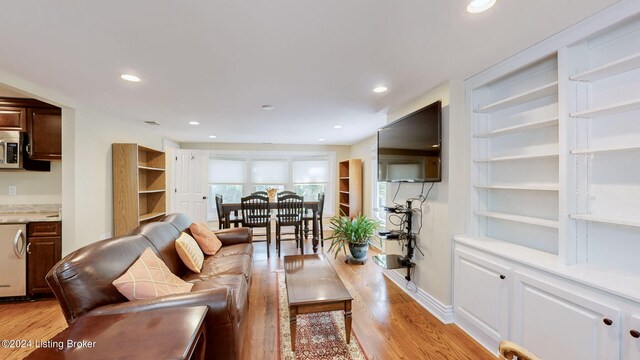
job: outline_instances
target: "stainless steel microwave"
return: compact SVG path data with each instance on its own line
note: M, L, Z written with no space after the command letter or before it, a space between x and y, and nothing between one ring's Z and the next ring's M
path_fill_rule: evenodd
M17 169L22 168L21 139L20 132L16 131L0 131L0 168L9 169Z

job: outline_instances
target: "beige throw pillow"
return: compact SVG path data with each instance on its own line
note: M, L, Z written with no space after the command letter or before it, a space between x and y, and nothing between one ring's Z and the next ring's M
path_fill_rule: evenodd
M187 267L192 271L196 273L200 273L202 268L204 259L204 255L200 248L196 242L193 237L184 232L180 236L175 242L176 249L179 256Z
M204 253L209 255L213 255L222 247L222 243L214 233L205 226L207 225L194 223L190 225L190 230L198 244Z
M124 274L112 282L119 292L123 294L127 299L132 300L147 299L172 294L189 292L194 285L184 281L172 273L163 261L148 247L142 254L129 268Z

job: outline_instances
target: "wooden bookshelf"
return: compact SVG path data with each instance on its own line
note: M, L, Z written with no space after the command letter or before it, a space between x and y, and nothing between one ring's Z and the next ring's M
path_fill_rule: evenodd
M351 217L360 215L362 212L362 161L359 159L352 159L339 162L338 168L339 198L339 214L349 216Z
M140 224L157 221L166 214L166 190L165 153L135 144L113 144L112 148L113 156L113 164L114 236L120 236L125 235Z

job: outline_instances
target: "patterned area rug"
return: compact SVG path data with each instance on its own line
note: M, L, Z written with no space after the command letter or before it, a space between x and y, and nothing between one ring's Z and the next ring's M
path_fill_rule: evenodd
M346 344L344 319L342 311L327 312L299 315L297 317L296 352L291 351L291 337L289 323L289 313L284 273L277 272L277 286L279 309L278 319L279 339L279 358L283 360L319 360L330 359L334 360L341 359L366 360L366 356L362 350L357 338L352 329L352 334L350 344Z

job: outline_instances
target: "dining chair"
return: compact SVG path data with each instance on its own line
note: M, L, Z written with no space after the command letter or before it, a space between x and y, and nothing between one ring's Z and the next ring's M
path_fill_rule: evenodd
M305 216L303 217L304 223L304 233L305 239L308 238L309 229L308 222L311 221L317 221L317 229L319 229L319 233L318 236L320 240L321 247L323 247L323 238L324 240L323 231L323 227L322 222L323 212L325 197L325 193L323 192L318 194L318 209L316 214L316 218L313 217L313 212L310 210L305 212Z
M269 200L267 196L259 195L250 195L241 199L242 221L242 226L253 228L266 228L267 256L269 257L270 253L271 231L271 213L269 209ZM256 233L254 236L258 236Z
M223 206L223 198L221 194L216 194L215 199L216 209L218 217L219 229L231 227L231 223L237 228L241 223L241 218L230 214L225 214Z
M302 196L289 194L278 198L277 201L276 224L276 249L278 253L278 257L280 257L282 236L282 227L287 226L293 226L296 245L301 247L304 254L303 248L302 225L303 227L302 219L304 208L304 201Z

